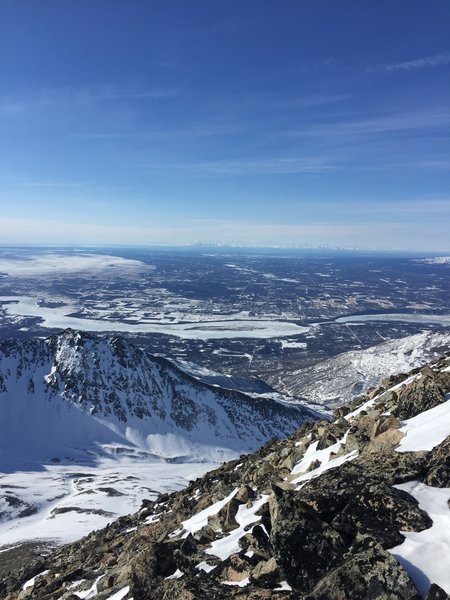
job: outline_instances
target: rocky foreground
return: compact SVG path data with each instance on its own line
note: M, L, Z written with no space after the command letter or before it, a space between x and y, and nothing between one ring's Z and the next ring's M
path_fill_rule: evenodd
M443 499L446 512L450 495L450 358L444 358L427 367L383 381L383 385L335 412L334 420L307 423L287 439L266 444L260 451L228 463L192 483L185 490L144 502L139 513L122 518L80 540L7 576L0 584L1 599L75 600L81 598L120 600L147 600L154 599L201 600L237 598L266 599L368 600L373 599L449 599L450 545L444 526L437 527L421 498ZM432 534L424 537L410 532L431 532L438 528L438 551ZM411 535L415 536L412 551L405 549ZM446 513L441 523L449 523Z

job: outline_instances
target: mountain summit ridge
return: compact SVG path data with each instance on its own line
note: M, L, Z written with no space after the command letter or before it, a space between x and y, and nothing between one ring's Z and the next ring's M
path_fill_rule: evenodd
M0 590L7 600L73 600L81 598L150 600L154 598L192 600L215 599L370 600L444 600L450 596L450 579L446 549L450 549L450 513L447 501L450 494L450 360L447 356L424 368L385 379L382 385L335 411L335 421L307 422L287 439L269 442L254 454L243 456L192 482L185 490L160 496L156 501L144 501L141 510L110 525L5 578Z

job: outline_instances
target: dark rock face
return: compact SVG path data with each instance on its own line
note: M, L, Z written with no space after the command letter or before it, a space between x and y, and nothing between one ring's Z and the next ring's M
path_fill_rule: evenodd
M423 479L423 482L430 486L434 487L445 488L450 487L450 438L448 438L443 442L431 451L428 461L427 459L426 475Z
M388 550L404 541L401 531L422 531L433 524L412 496L396 488L396 484L417 480L436 487L450 487L450 436L431 451L397 452L396 448L403 435L399 430L401 416L418 414L421 403L427 408L443 401L450 388L448 373L442 371L450 363L442 361L422 372L421 377L394 391L380 389L370 395L374 402L358 415L346 421L340 409L335 423L323 421L305 424L288 439L268 443L256 453L224 465L192 483L184 491L160 496L156 502L145 501L139 513L125 517L73 544L59 549L50 557L31 564L0 582L0 597L9 600L67 600L90 588L97 579L98 599L104 600L129 585L125 600L211 600L245 599L252 600L419 600L420 596L407 572ZM292 483L298 475L291 472L315 443L320 451L332 447L335 452L329 457L348 461L319 473L317 467L327 466L316 452L304 471L310 479L300 485ZM192 534L182 530L182 522L234 492L234 497L207 519L207 524ZM211 553L211 544L225 540L231 549L223 560ZM448 594L434 583L425 600L448 600ZM256 501L259 508L245 527L240 525L243 512L251 509ZM22 592L22 583L45 570L50 572L37 578L34 585ZM358 399L360 405L371 397ZM81 580L76 589L70 586Z
M423 369L421 373L421 379L413 384L407 386L398 392L398 406L392 413L402 420L411 418L442 403L445 399L446 390L450 389L450 373L443 372L437 375L430 369Z
M439 586L437 584L433 583L430 588L425 599L426 600L449 600L450 596Z
M398 530L412 530L419 531L432 526L431 519L419 508L416 500L409 495L388 485L383 479L367 471L366 466L355 461L344 464L340 469L330 470L314 481L304 490L303 501L312 506L320 517L349 541L353 541L360 534L372 536L386 549L401 543L404 539Z
M344 542L338 532L321 519L315 510L300 499L295 491L275 488L270 504L270 509L272 528L270 539L274 556L290 584L295 586L297 590L305 592L311 589L324 575L331 568L339 561L346 549Z
M316 600L339 600L349 598L353 600L419 600L420 596L406 573L395 559L370 537L366 537L353 546L341 565L330 573L325 579L320 582L310 595Z

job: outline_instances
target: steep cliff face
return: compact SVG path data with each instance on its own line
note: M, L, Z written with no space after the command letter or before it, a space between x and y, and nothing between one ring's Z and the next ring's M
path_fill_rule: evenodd
M299 405L292 405L258 394L250 395L203 381L168 360L148 353L119 337L107 338L68 330L45 340L20 341L8 340L0 344L0 466L33 459L62 461L85 450L90 452L113 451L117 446L124 445L172 460L224 460L255 449L270 439L285 436L307 419L318 417L317 413Z
M194 481L185 490L144 502L141 510L9 576L0 585L0 595L8 600L98 598L102 600L199 599L245 598L254 599L388 599L449 598L450 582L448 563L450 544L450 359L442 359L426 368L385 380L382 386L336 411L333 422L322 421L306 423L286 440L270 442L253 455L243 456Z

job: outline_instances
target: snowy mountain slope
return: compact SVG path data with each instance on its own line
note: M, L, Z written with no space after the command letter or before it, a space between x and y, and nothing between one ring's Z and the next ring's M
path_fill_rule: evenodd
M217 385L223 388L232 389L246 393L255 393L260 394L269 393L273 393L274 389L261 379L252 376L246 377L219 373L208 368L202 367L189 361L177 359L174 363L182 370L186 373L188 373L198 380L211 385Z
M334 408L348 402L355 396L380 383L383 378L421 366L442 354L450 344L450 331L435 332L425 331L419 334L385 342L364 350L346 352L310 367L289 372L271 382L284 393L304 398L309 402Z
M271 442L253 454L243 456L190 483L185 490L145 502L136 514L124 517L71 546L62 547L51 556L38 559L0 582L0 591L7 600L78 597L83 598L145 600L152 598L212 598L223 600L233 598L315 600L341 598L383 600L389 598L403 600L444 600L450 593L450 571L447 564L450 545L450 358L446 357L410 374L385 379L383 387L336 410L334 422L307 423L287 439Z
M253 398L264 398L278 402L282 404L295 405L310 409L323 414L323 407L320 403L316 403L305 398L299 398L290 394L284 394L276 390L263 380L253 376L245 377L234 375L220 373L184 360L171 361L182 370L201 382L220 388L242 392Z
M28 341L8 340L0 343L0 465L7 466L22 461L41 459L62 461L80 457L84 452L118 451L121 445L172 460L189 459L222 460L256 448L269 439L282 436L291 431L307 418L317 418L316 414L306 408L291 406L265 398L254 397L201 382L167 360L147 353L119 337L107 338L68 330L44 340L39 339Z

